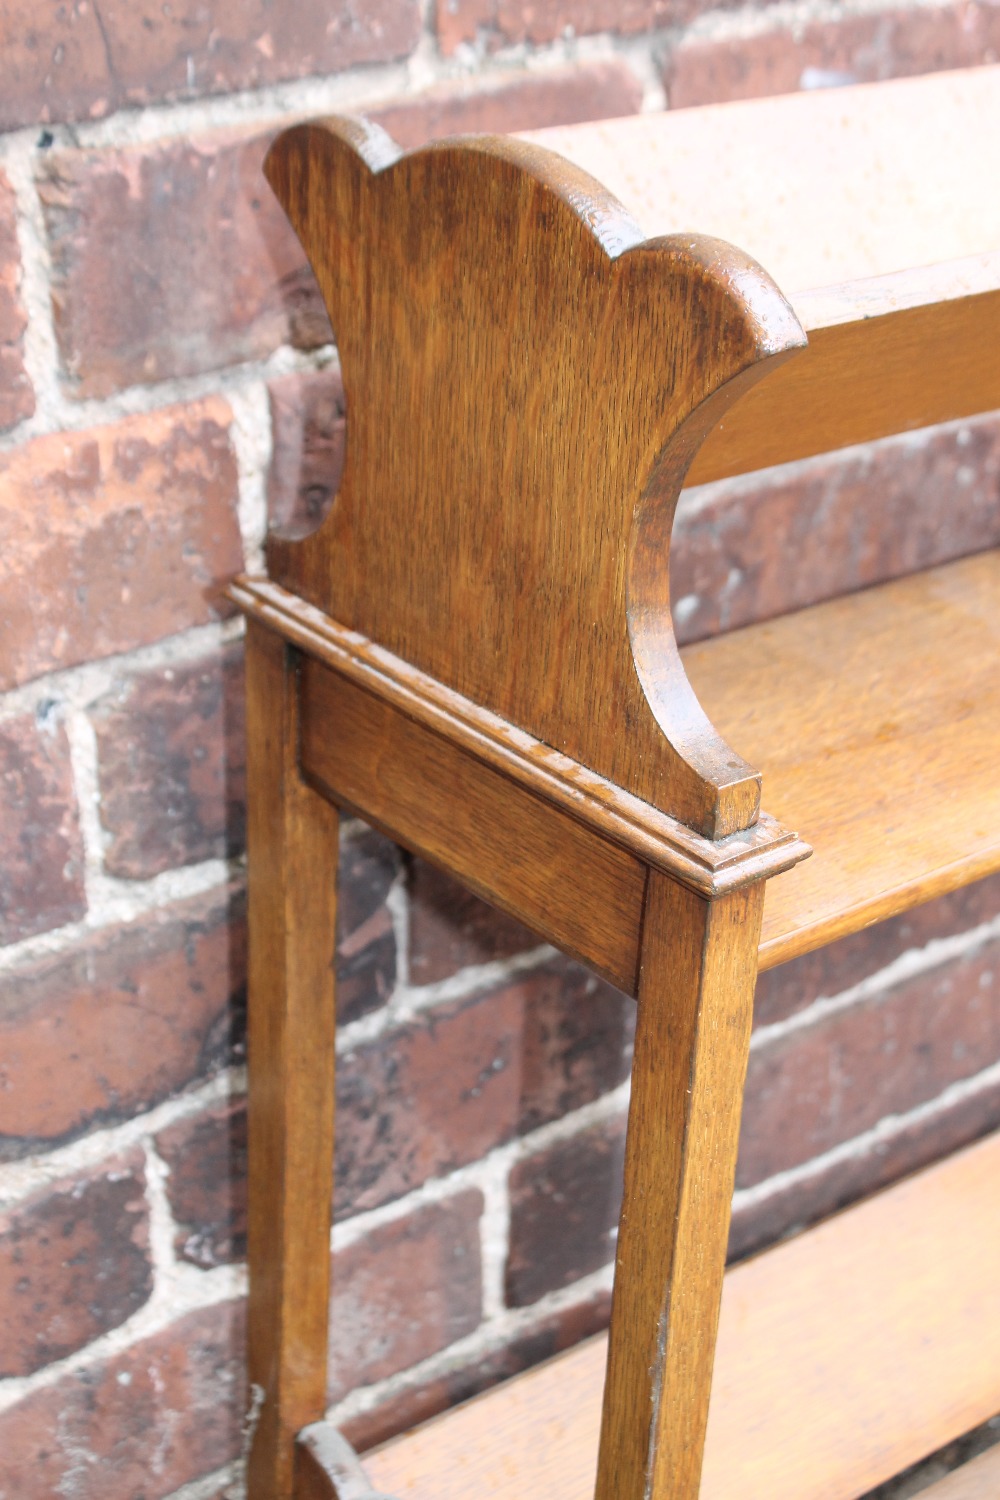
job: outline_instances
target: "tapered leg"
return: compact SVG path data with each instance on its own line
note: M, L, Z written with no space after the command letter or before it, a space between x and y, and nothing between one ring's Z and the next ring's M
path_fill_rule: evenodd
M251 1398L258 1415L249 1458L249 1500L292 1500L294 1438L299 1429L321 1417L325 1408L334 1110L334 953L338 819L336 809L305 786L298 773L297 693L293 654L281 639L249 621L247 643L249 816L248 821L250 931L249 1031L249 1209L248 1250L250 1285L248 1352Z
M694 1500L698 1493L729 1224L764 888L762 883L709 902L651 870L644 919L637 1028L597 1487L597 1500Z

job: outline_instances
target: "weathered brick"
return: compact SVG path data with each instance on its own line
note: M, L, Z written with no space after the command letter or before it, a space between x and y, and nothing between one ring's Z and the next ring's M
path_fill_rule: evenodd
M201 1114L183 1119L158 1134L155 1147L169 1168L167 1192L176 1225L175 1250L180 1258L206 1268L246 1258L247 1207L247 1118L245 1101L239 1097L210 1107Z
M66 732L50 705L45 705L37 715L25 714L0 724L0 943L10 943L81 918L86 910L83 870L84 856Z
M874 81L995 62L1000 51L1000 7L991 0L968 0L960 6L894 8L809 23L794 29L776 29L748 36L715 39L686 37L666 57L664 76L671 108L791 92L799 89Z
M885 1118L936 1098L950 1084L972 1077L1000 1058L1000 940L993 939L966 956L902 981L883 991L772 1038L751 1051L737 1175L737 1186L747 1187L804 1162L866 1131Z
M400 868L400 854L395 845L372 829L357 826L341 838L337 922L337 981L336 1000L338 1024L345 1025L385 1003L395 987L397 966L396 937L386 899Z
M521 1038L524 996L514 987L498 993L437 1008L337 1061L337 1119L336 1210L339 1217L375 1207L457 1167L476 1160L516 1133L521 1107Z
M17 235L15 198L7 176L0 170L0 430L5 430L33 413L35 407L34 392L23 362L23 336L27 321L19 296L20 266L20 253Z
M972 884L759 975L755 994L754 1015L755 1026L774 1025L822 997L831 998L876 973L910 950L922 948L933 941L966 932L1000 915L1000 874Z
M610 31L626 35L644 32L655 28L678 25L715 6L698 0L591 0L436 0L436 28L442 51L448 56L463 44L474 44L491 52L518 43L545 43L560 37Z
M94 1124L127 1118L183 1087L228 1059L242 1023L245 974L245 924L238 895L217 891L160 908L132 922L85 935L67 952L25 963L6 976L0 1006L0 1158L12 1157L76 1134Z
M416 1364L475 1330L480 1321L482 1300L479 1225L484 1203L480 1191L469 1189L438 1203L425 1205L404 1218L380 1226L334 1255L329 1386L330 1400Z
M693 641L1000 544L1000 421L993 415L906 435L687 491L680 503L671 554L671 579L678 638Z
M614 59L541 73L515 72L470 77L440 85L417 96L366 109L367 116L381 125L399 145L409 149L446 136L471 132L506 133L629 115L642 108L642 83L623 60Z
M176 0L169 6L137 7L120 0L102 0L101 8L81 2L49 7L31 6L27 0L9 0L4 13L4 49L0 62L0 129L42 121L97 119L119 108L258 87L283 80L336 72L361 63L383 62L409 54L419 37L419 7L415 0L369 0L363 5L300 0L292 7L275 7L262 0L204 4L197 0Z
M229 1302L194 1311L122 1352L78 1370L30 1394L0 1414L0 1500L51 1500L56 1494L76 1500L161 1500L183 1485L215 1472L239 1453L245 1404L242 1303Z
M47 158L39 189L44 206L53 262L53 300L57 335L70 394L101 397L126 386L214 369L264 356L289 339L310 348L333 337L316 285L296 238L262 175L261 163L271 136L218 134L114 151L64 151Z
M245 832L246 769L242 646L238 644L172 666L123 674L95 707L93 716L98 745L102 824L111 837L103 859L109 873L126 878L148 878L164 870L214 857L234 856L242 851Z
M364 1451L505 1380L606 1328L610 1312L610 1291L591 1291L583 1301L546 1313L528 1329L517 1332L508 1341L484 1354L479 1351L466 1362L456 1362L437 1379L388 1395L380 1404L343 1422L341 1429L358 1451Z
M635 1014L635 1003L581 966L561 961L514 982L508 989L521 994L524 1005L520 1130L526 1132L595 1100L625 1080L630 1073Z
M506 1271L506 1300L511 1307L525 1306L612 1261L622 1190L625 1119L623 1115L585 1129L516 1163L510 1177L511 1226L509 1255Z
M802 1228L948 1155L1000 1126L1000 1083L994 1082L921 1113L918 1118L889 1126L869 1149L852 1154L817 1171L782 1182L762 1198L736 1199L729 1252L734 1259L750 1254L795 1229Z
M482 902L456 881L431 865L415 859L409 870L410 914L410 977L413 984L422 985L448 978L466 966L485 963L510 957L538 946L540 939L514 920Z
M83 1174L74 1181L53 1185L0 1217L0 1378L27 1375L85 1346L95 1338L122 1324L148 1300L154 1282L148 1250L148 1218L142 1157L138 1153L104 1163L98 1172Z
M222 583L240 568L242 553L237 517L237 467L229 437L230 409L220 398L210 399L126 419L112 426L42 437L0 455L0 546L8 563L0 588L0 621L5 639L0 687L8 687L43 673L146 644L229 611L220 594Z
M272 455L268 478L268 509L270 525L288 536L302 536L315 530L331 506L340 483L344 458L346 428L344 391L339 369L335 367L321 371L291 374L272 381L268 386L272 424Z

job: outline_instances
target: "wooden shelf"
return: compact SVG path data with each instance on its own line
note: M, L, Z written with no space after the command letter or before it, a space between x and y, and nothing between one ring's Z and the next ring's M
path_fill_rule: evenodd
M725 1278L701 1500L854 1500L907 1465L978 1425L1000 1408L1000 1283L996 1275L996 1247L1000 1240L1000 1136L994 1136L733 1270ZM604 1367L605 1340L596 1338L387 1445L363 1461L375 1486L400 1500L462 1500L489 1495L495 1500L591 1500ZM994 1490L944 1487L941 1498L992 1494Z
M812 858L768 882L760 958L764 969L1000 869L1000 686L996 666L1000 644L1000 553L990 551L689 647L682 653L691 682L711 719L730 744L763 772L763 806L814 846Z

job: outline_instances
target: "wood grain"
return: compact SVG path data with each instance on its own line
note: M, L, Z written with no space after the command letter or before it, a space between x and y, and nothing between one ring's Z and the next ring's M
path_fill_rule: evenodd
M760 966L770 966L1000 869L1000 781L995 773L1000 731L1000 553L990 551L688 648L683 655L693 685L722 732L762 769L768 809L797 828L816 850L812 859L767 884Z
M533 929L598 970L626 992L636 993L646 869L641 862L463 752L336 673L309 662L303 669L302 758L303 774L401 843L453 872L474 891L528 923Z
M996 1500L1000 1493L1000 1444L963 1466L939 1482L920 1492L926 1500Z
M726 1251L752 1012L763 883L710 903L654 872L650 875L643 932L641 974L610 1335L596 1496L605 1500L697 1500Z
M647 240L601 185L558 158L517 141L482 136L401 156L377 128L333 119L284 132L268 155L266 171L312 261L336 333L351 424L343 480L332 510L313 536L268 542L269 575L331 616L587 768L714 839L747 828L758 814L759 782L752 769L717 738L687 685L672 636L667 565L673 512L686 468L707 431L762 374L805 344L802 329L765 271L730 246L691 236Z
M1000 1136L994 1136L729 1272L725 1279L701 1496L713 1500L856 1500L857 1496L990 1417L1000 1406L1000 1281L996 1274L996 1247L1000 1240ZM401 1500L520 1500L535 1494L550 1500L591 1500L606 1346L600 1338L589 1342L365 1457L372 1481Z
M334 954L338 820L336 810L302 783L297 766L298 698L292 653L283 640L250 621L246 654L249 799L248 832L249 894L249 1184L248 1262L252 1293L249 1304L248 1357L252 1407L261 1401L246 1475L249 1500L292 1500L293 1441L299 1429L321 1417L325 1408L334 1108Z

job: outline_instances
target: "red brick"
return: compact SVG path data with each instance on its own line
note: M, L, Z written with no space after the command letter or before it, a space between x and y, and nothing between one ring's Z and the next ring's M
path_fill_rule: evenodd
M515 987L499 993L438 1008L338 1060L336 1202L339 1217L366 1210L404 1194L429 1179L476 1160L516 1133L521 1105L521 1034L525 998Z
M679 24L714 6L699 0L607 0L436 0L436 27L442 51L449 56L461 45L472 43L489 51L520 43L543 43L568 35L584 35L605 30L627 35Z
M289 339L308 348L331 340L329 323L304 254L260 170L270 136L219 134L106 152L68 151L47 158L40 186L51 247L56 331L70 395L102 397L126 386L215 369L264 356Z
M169 1167L167 1191L174 1219L178 1226L174 1247L179 1258L206 1268L246 1258L247 1204L247 1117L244 1099L226 1101L168 1127L156 1137L156 1149Z
M550 965L539 972L515 981L508 989L523 996L524 1007L520 1128L525 1133L595 1100L629 1078L635 1017L635 1003L581 966L562 961Z
M506 1298L509 1306L522 1307L593 1272L612 1261L622 1190L625 1117L621 1116L583 1130L516 1163L510 1175L511 1222L509 1255L506 1273Z
M992 1083L922 1114L918 1119L894 1125L871 1147L825 1167L822 1171L782 1183L760 1201L736 1200L729 1253L736 1259L748 1255L794 1230L813 1223L972 1142L1000 1126L1000 1084Z
M679 639L690 642L1000 544L1000 421L993 415L960 424L952 424L690 490L680 500L671 558L671 581Z
M0 430L5 430L31 415L35 408L34 392L23 362L23 337L27 320L19 297L20 255L17 233L15 198L7 177L0 170Z
M43 705L38 715L23 715L0 724L0 943L10 943L81 918L86 910L83 870L84 857L66 733L51 705Z
M907 951L925 947L929 942L965 932L1000 915L1000 874L971 885L759 975L755 994L754 1011L755 1026L771 1025L785 1019L821 997L831 998L879 971Z
M968 956L899 982L889 989L771 1039L751 1051L737 1177L738 1187L749 1187L781 1171L797 1166L875 1126L880 1120L934 1099L949 1085L974 1076L1000 1058L1000 940L993 939Z
M337 923L337 983L336 1000L338 1024L347 1024L384 1004L395 987L397 967L396 938L386 899L400 869L400 854L395 845L371 829L357 826L341 838Z
M409 149L443 137L468 132L506 133L629 115L641 109L643 85L625 62L617 59L540 73L516 72L472 76L439 86L420 95L367 109L367 116L382 126L399 145Z
M341 1429L358 1452L366 1450L531 1367L607 1327L610 1311L610 1292L602 1289L591 1293L582 1301L546 1314L528 1329L514 1334L509 1341L485 1354L477 1353L467 1363L453 1362L446 1372L435 1379L390 1395L374 1407L344 1422Z
M244 846L246 779L242 645L234 645L173 666L124 674L95 708L94 719L98 745L102 824L111 837L103 859L109 873L125 878L147 878L171 868L212 858L238 855Z
M195 0L176 0L169 6L137 7L124 0L102 0L100 8L78 1L60 6L40 7L14 0L5 9L5 45L0 67L0 129L44 121L96 119L122 107L254 88L288 79L338 72L358 64L388 61L409 54L419 37L419 7L415 0L367 0L363 6L302 0L290 7L274 7L261 0L205 4Z
M208 622L227 609L220 597L221 583L240 568L242 554L237 518L237 467L229 439L230 409L220 398L125 419L116 425L43 437L0 455L0 544L8 564L0 591L0 615L5 645L0 687L9 687L42 673L144 645L187 627Z
M482 1301L479 1226L484 1201L478 1190L465 1190L442 1202L423 1206L404 1218L380 1226L334 1255L329 1388L330 1400L338 1400L355 1388L381 1380L426 1358L474 1331L480 1322Z
M85 935L68 952L23 964L6 976L0 1022L0 1158L21 1155L45 1142L56 1142L96 1124L126 1118L177 1091L226 1060L241 1022L245 967L245 929L241 903L230 893L215 892L163 907L130 923Z
M195 1311L120 1353L76 1371L22 1399L0 1415L0 1500L52 1500L52 1496L73 1496L73 1500L162 1500L183 1485L215 1472L239 1453L245 1404L245 1376L242 1346L243 1304L225 1303Z
M268 479L268 509L270 526L289 536L303 536L315 530L331 506L340 483L344 457L346 428L344 391L339 370L335 367L322 371L291 374L272 381L268 386L272 424L272 456Z
M415 859L410 868L410 979L414 985L430 984L450 977L465 967L507 958L536 947L541 940L513 919L486 905L457 882L433 866Z
M153 1277L148 1251L148 1218L142 1157L137 1154L105 1163L99 1171L53 1186L0 1217L0 1378L27 1375L71 1353L126 1321L146 1302L152 1291Z
M1000 52L1000 5L966 0L959 6L897 8L809 23L799 28L717 40L684 38L666 59L664 78L671 108L791 92L804 88L874 81L995 62Z

